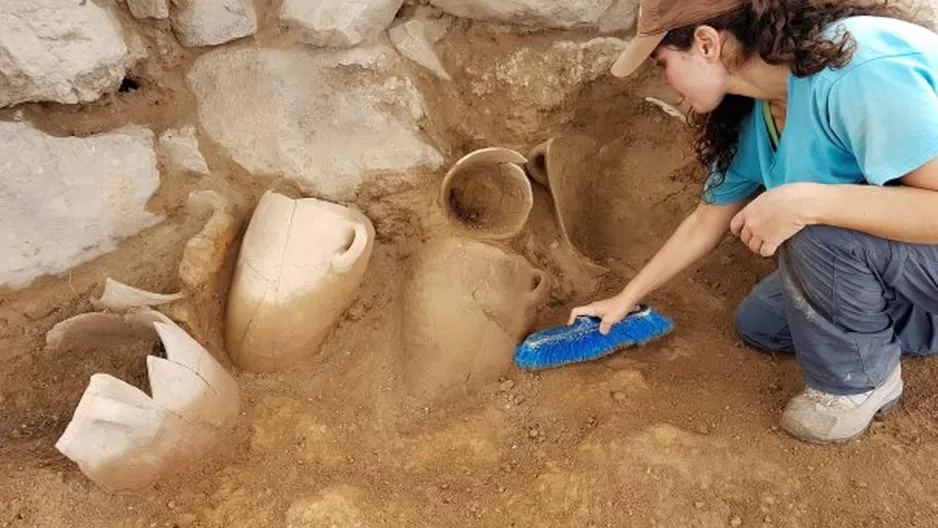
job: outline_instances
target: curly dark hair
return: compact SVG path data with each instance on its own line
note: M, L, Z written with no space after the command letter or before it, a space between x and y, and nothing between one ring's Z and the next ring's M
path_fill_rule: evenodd
M691 48L696 28L706 25L718 30L726 30L736 37L739 43L737 56L729 58L731 66L741 64L756 54L769 65L787 65L795 76L809 76L829 67L835 69L848 64L856 48L856 42L845 28L833 32L833 39L821 35L830 25L844 18L863 15L882 16L913 21L911 12L888 0L866 1L753 0L737 10L694 25L670 31L660 45L685 51ZM694 148L698 159L706 168L716 170L718 176L708 184L708 191L720 185L736 153L741 124L753 111L754 101L750 98L729 93L711 113L691 116L690 122L696 136Z

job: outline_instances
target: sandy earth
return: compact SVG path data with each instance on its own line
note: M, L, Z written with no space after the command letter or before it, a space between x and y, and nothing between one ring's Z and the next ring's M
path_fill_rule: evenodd
M515 371L471 396L441 405L416 405L404 395L399 348L400 285L421 242L447 229L434 201L444 172L422 175L410 185L377 183L355 201L374 221L379 236L365 282L314 361L283 373L254 375L236 371L225 356L219 326L192 331L239 380L245 406L235 428L206 463L141 492L111 496L92 484L54 448L91 373L101 371L139 379L144 349L122 349L62 357L43 350L45 332L57 322L86 311L107 276L153 291L178 291L176 270L185 243L204 221L185 213L185 197L190 190L211 188L235 201L244 220L263 189L293 190L276 179L251 177L202 136L201 141L214 175L197 181L161 163L163 185L149 207L170 220L123 243L119 250L60 277L42 279L29 289L0 295L0 527L122 527L615 526L719 527L726 526L829 527L938 526L938 430L933 419L938 408L937 363L926 359L905 362L907 391L901 405L858 442L838 447L812 447L789 438L775 426L785 402L802 387L793 357L764 355L744 347L732 332L733 309L754 283L774 267L730 239L697 269L681 276L648 301L677 322L675 333L644 348L623 352L603 361L537 374ZM554 274L557 285L535 324L539 329L564 320L572 305L621 288L694 205L701 180L680 124L641 99L663 92L650 77L626 84L602 77L564 105L575 118L560 130L544 129L541 140L558 131L588 134L602 147L581 177L595 180L583 251L613 270L595 293L573 276L560 276L544 256L552 228L546 193L538 189L532 227L511 245ZM26 117L50 133L90 134L127 122L148 123L158 131L192 114L194 103L182 77L196 55L168 43L169 54L135 72L141 87L77 109L35 104L0 113L0 120ZM497 97L485 98L491 112L465 120L451 100L459 91L430 99L428 134L448 140L448 163L475 148L495 144L530 149L534 142L511 143L501 122L511 109ZM464 23L444 42L444 58L451 63L491 60L487 54L557 37L550 34L522 36ZM147 37L152 48L167 38L156 29ZM258 41L275 45L279 35L260 34Z

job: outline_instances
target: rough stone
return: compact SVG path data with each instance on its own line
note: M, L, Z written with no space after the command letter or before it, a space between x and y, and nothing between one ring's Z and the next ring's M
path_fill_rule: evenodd
M188 329L197 339L208 344L217 343L219 348L223 347L224 327L217 322L223 320L226 306L216 301L227 296L231 278L230 267L225 265L236 257L236 241L240 233L241 217L237 205L227 196L211 190L190 191L187 204L187 213L194 220L204 219L203 228L186 243L178 269L179 282L186 301L168 306L165 313Z
M163 150L176 165L184 169L204 176L210 173L209 167L200 151L198 141L195 134L195 127L190 125L178 130L168 130L160 136L160 145Z
M569 96L571 89L578 89L583 84L594 80L606 73L613 62L626 45L626 41L608 37L594 39L584 42L563 41L555 42L543 52L525 47L518 50L495 66L495 81L509 85L514 91L523 91L531 99L544 106L556 106Z
M3 0L0 4L0 108L25 102L46 101L73 104L94 101L107 92L116 90L123 78L130 61L120 26L108 13L94 2L80 2L72 0Z
M934 31L938 30L938 3L934 0L899 0L894 3L899 7L907 11L912 17L915 22L924 26Z
M432 43L438 42L450 31L456 19L450 15L446 14L441 10L433 6L426 5L417 7L413 13L412 18L422 22L426 35Z
M150 55L150 52L147 44L139 32L129 32L125 36L127 46L129 51L128 54L129 58L127 62L130 65L136 65L148 59Z
M453 15L460 17L504 22L537 27L560 28L585 27L595 27L615 2L626 1L637 4L637 0L431 0L431 4L436 6Z
M169 0L127 0L128 7L131 13L135 18L142 19L148 18L159 19L165 19L169 17Z
M414 19L398 25L389 30L389 36L396 49L404 56L429 70L438 77L447 81L453 80L441 62L426 31L423 21Z
M208 190L190 192L187 205L191 214L202 215L209 215L201 231L190 239L185 248L179 267L179 278L183 286L192 292L196 292L212 288L212 283L222 275L221 271L225 264L227 255L237 237L239 224L235 207L230 200L214 191Z
M219 49L202 56L196 62L188 78L198 101L198 111L204 131L230 153L234 160L251 172L282 175L298 184L303 190L321 198L343 200L350 198L368 175L437 168L443 163L440 153L421 139L417 123L424 116L423 99L409 79L394 74L392 68L401 67L393 49L383 45L346 50L310 52L306 49Z
M59 138L48 135L22 123L0 123L0 168L4 182L0 190L0 247L6 248L0 255L0 287L20 288L44 274L57 274L115 249L118 241L158 222L160 218L145 211L144 207L160 184L153 144L153 133L145 128L131 127L87 138Z
M566 103L578 95L586 84L606 74L613 62L626 45L625 41L611 37L602 37L583 42L561 41L545 46L522 47L506 56L495 57L489 62L466 67L463 72L471 78L470 87L473 95L481 101L498 93L509 102L510 113L506 115L503 124L507 136L519 142L539 142L549 130L562 128L573 116L573 109Z
M316 528L330 526L339 526L347 528L360 528L365 526L363 515L357 504L359 500L360 493L357 489L345 485L329 488L319 492L316 496L297 500L290 507L286 513L286 528Z
M252 35L257 31L257 16L251 0L188 0L188 5L174 12L172 18L173 27L179 41L186 47L198 47L218 45Z
M634 30L637 22L638 10L639 4L637 0L614 0L608 11L599 19L598 28L603 33Z
M351 47L374 38L388 27L402 4L403 0L346 0L342 2L321 2L305 0L285 0L281 8L280 17L286 25L297 30L308 44L325 47Z

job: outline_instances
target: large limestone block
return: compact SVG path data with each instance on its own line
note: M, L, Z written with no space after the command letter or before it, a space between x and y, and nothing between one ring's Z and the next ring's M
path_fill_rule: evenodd
M244 236L229 296L226 332L228 353L237 365L249 371L271 371L288 367L317 353L329 330L354 297L366 271L373 247L375 234L371 221L357 210L313 198L295 200L269 191L260 200Z
M0 287L22 287L37 277L46 274L57 274L115 249L118 241L158 222L160 218L145 211L145 206L160 183L153 146L153 133L146 128L133 127L86 138L57 138L20 123L0 123L0 171L3 175L3 184L0 188L0 260Z
M372 39L388 27L404 0L346 0L339 2L327 2L304 0L285 0L282 5L280 15L282 21L287 25L296 29L302 36L304 41L314 46L333 47L350 47Z
M471 95L465 101L455 100L453 104L463 106L464 121L454 125L470 133L475 129L490 130L496 124L495 138L488 138L489 144L502 143L536 143L566 128L574 117L576 107L573 103L590 82L608 74L609 68L627 44L624 40L611 37L601 37L585 41L557 41L520 47L508 53L495 51L483 61L463 56L471 61L461 73L468 78ZM472 110L494 97L500 98L502 111L493 115L498 119L497 123L487 114Z
M422 139L417 123L424 115L422 96L409 80L390 71L399 60L395 51L385 45L338 51L314 51L306 49L219 49L199 57L188 76L198 102L198 113L205 132L229 152L236 162L254 173L282 175L295 182L307 193L333 200L348 200L369 175L437 168L442 164L442 155Z
M123 78L130 59L120 26L107 12L92 1L82 2L75 0L2 0L0 4L0 108L25 102L48 101L71 104L94 101L106 92L116 89Z
M252 0L188 0L185 6L174 10L172 17L173 27L178 39L184 46L193 47L214 46L252 35L257 31L257 17Z
M608 11L602 16L598 23L598 29L605 33L621 31L629 31L634 29L637 23L639 4L639 0L615 0Z
M634 11L630 11L626 6L638 4L638 0L430 0L432 4L456 16L467 18L498 21L537 27L560 28L585 27L597 27L601 22L616 29L631 27L631 22L623 19L619 25L606 19L613 17L621 18L634 15Z

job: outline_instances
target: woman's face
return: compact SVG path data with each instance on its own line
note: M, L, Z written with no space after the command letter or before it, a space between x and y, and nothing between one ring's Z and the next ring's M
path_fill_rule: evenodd
M695 112L702 114L714 110L724 98L729 74L719 58L720 45L716 42L701 42L695 39L694 45L685 52L669 46L659 46L651 57L658 63L664 82L679 93Z

